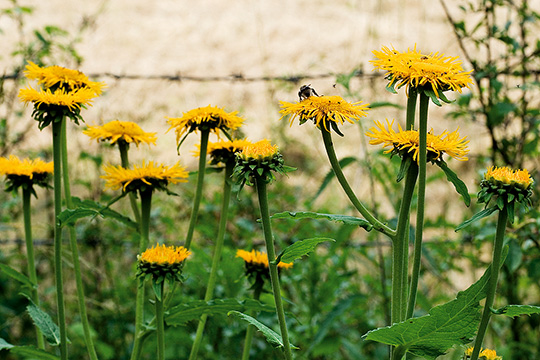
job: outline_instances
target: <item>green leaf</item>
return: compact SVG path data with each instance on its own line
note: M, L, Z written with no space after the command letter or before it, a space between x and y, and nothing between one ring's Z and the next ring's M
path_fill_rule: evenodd
M37 288L37 284L35 284L25 275L21 273L7 265L3 264L0 264L0 270L4 272L7 275L23 284L25 286L27 286L31 288Z
M490 215L497 210L498 210L498 206L493 206L493 207L485 209L477 213L470 219L465 221L458 226L455 230L456 232L468 226L472 223Z
M464 182L458 178L458 176L449 168L445 162L441 160L435 163L443 170L446 175L447 179L453 184L457 192L462 196L466 206L470 206L471 199L466 186Z
M457 344L467 344L475 336L481 316L479 301L485 298L491 271L490 265L481 278L467 289L458 293L456 299L444 304L435 307L430 310L428 315L407 320L388 327L373 330L364 335L365 339L379 342L389 345L397 346L400 351L407 351L416 356L432 360L445 353L448 349ZM503 264L509 249L505 247L503 253Z
M16 346L10 344L5 340L2 338L0 338L0 350L10 349Z
M178 305L170 309L165 317L165 322L170 326L180 326L191 320L199 319L202 314L214 315L219 314L225 315L230 311L234 310L242 312L253 311L257 312L260 311L275 313L275 307L264 304L252 299L239 300L233 299L217 299L206 302L208 301L201 300L193 301Z
M57 356L40 349L33 346L16 346L10 349L11 354L16 354L21 356L24 358L34 359L47 360L57 360L61 359Z
M276 260L278 263L281 261L285 263L290 263L313 251L317 245L323 242L330 241L335 242L335 240L330 238L311 238L295 242L283 250Z
M61 344L60 333L59 327L57 326L49 315L41 309L28 297L27 298L30 303L27 307L27 311L36 326L40 329L48 343L52 346L58 346Z
M77 220L85 217L92 216L96 216L101 214L97 211L92 209L82 208L78 208L74 209L67 209L63 211L59 214L57 218L58 226L63 227L67 225L71 226L74 225Z
M310 203L313 203L328 185L335 176L334 170L330 169L330 170L326 175L318 190L310 201ZM358 161L359 160L355 157L345 157L339 161L339 164L342 169L354 162Z
M307 219L305 218L314 219L325 219L333 221L342 223L348 225L360 226L368 231L370 231L373 227L367 220L351 216L335 214L330 214L310 212L295 212L285 211L287 212L276 213L269 218L274 219Z
M412 161L412 157L408 156L403 159L402 159L398 173L397 177L396 182L400 182L404 178L407 173Z
M90 200L82 200L77 197L72 197L73 205L76 207L91 209L97 210L103 217L113 219L131 228L138 230L138 224L129 218L109 208L110 204L106 206Z
M262 333L263 333L267 340L270 344L276 347L283 347L283 341L281 335L280 335L271 329L254 318L250 316L237 311L231 311L226 315L230 316L231 314L241 318L243 320L254 326ZM298 348L291 344L291 348L298 349Z
M498 315L505 315L513 318L519 316L523 315L527 315L540 314L540 306L524 305L508 305L496 310L492 310L492 313Z

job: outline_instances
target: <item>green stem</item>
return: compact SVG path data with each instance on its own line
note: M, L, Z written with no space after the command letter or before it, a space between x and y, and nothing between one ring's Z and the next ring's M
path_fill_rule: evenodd
M213 297L216 284L218 271L222 252L227 221L228 217L230 197L231 197L231 177L235 163L234 158L232 161L228 161L225 169L223 191L223 197L221 211L221 215L218 232L212 262L211 270L205 295L204 301L210 301ZM196 359L202 341L205 325L209 314L203 314L198 324L196 335L189 358L191 360Z
M29 188L22 187L23 205L23 213L24 221L25 239L26 243L28 276L34 286L31 291L32 300L39 308L40 303L37 286L38 282L35 264L34 248L33 244L31 220L31 192ZM36 326L36 335L38 348L44 349L45 345L43 335L40 329Z
M269 259L269 268L270 276L277 314L280 327L284 350L285 359L292 360L292 354L288 336L287 326L281 297L281 290L277 268L276 257L269 213L266 184L265 180L260 177L256 176L255 180L259 203L262 223L268 259Z
M79 311L83 328L84 336L89 356L91 360L96 360L98 359L93 342L89 323L87 313L85 301L84 288L81 273L78 247L76 235L76 230L74 226L69 226L69 237L76 283ZM66 205L69 210L74 208L71 194L69 176L68 153L67 146L66 125L65 120L62 125L62 170L64 190Z
M418 196L415 239L414 248L414 255L408 305L407 310L406 319L410 318L413 316L417 293L418 283L421 264L423 231L424 225L425 203L426 174L427 156L427 125L428 113L429 97L422 93L420 97L419 130L419 155Z
M404 253L408 245L409 231L409 216L411 203L418 173L418 167L416 163L412 162L407 172L405 179L405 184L399 214L396 235L393 241L392 254L393 258L392 267L392 303L391 320L392 324L402 321L405 313L403 310L405 304L403 300L404 274L406 270L404 267Z
M117 143L118 143L121 159L121 163L122 167L128 169L130 165L129 164L128 153L129 147L129 143L120 139ZM128 196L129 196L130 203L136 222L140 224L141 217L140 210L138 206L136 196L134 192L130 192Z
M197 220L202 193L205 172L206 166L206 158L208 142L209 134L209 130L204 128L201 132L201 136L200 151L198 171L197 180L197 184L193 207L190 219L189 226L184 247L189 250L191 245L192 240L195 227Z
M246 332L245 340L244 345L242 357L242 360L249 360L249 355L251 347L252 339L254 334L255 328L256 327L252 325L248 325ZM258 287L256 283L256 285L254 290L254 294L253 298L258 301L262 292L263 286L262 282ZM250 311L248 315L252 316L254 315L254 311Z
M164 320L163 301L156 296L155 303L156 318L157 342L157 360L164 360L165 343L164 338ZM161 289L161 293L163 297L164 281L162 281L160 285Z
M395 231L381 222L372 214L365 207L358 199L349 184L343 173L336 155L333 144L330 131L325 130L323 126L321 126L321 131L324 144L327 154L329 160L333 170L341 186L353 205L375 229L391 237L395 236Z
M136 300L135 330L134 337L134 343L131 356L131 360L139 359L142 351L142 342L145 332L143 328L144 314L144 305L145 295L144 278L140 277L138 281ZM141 200L141 222L139 223L140 229L140 233L139 254L141 254L148 248L149 238L149 228L151 207L152 191L151 187L139 192Z
M415 112L416 108L417 97L418 93L415 87L411 87L410 86L407 100L406 121L406 126L405 130L412 130L414 127Z
M506 225L508 218L508 213L506 205L499 213L493 250L493 258L491 266L491 273L488 284L486 300L484 305L484 309L477 336L476 337L475 344L471 358L471 360L477 360L480 352L491 314L491 308L493 305L496 292L499 272L501 266L502 254Z
M65 316L65 310L63 290L62 259L62 229L56 220L62 210L62 171L61 167L62 147L62 124L66 120L62 118L52 122L53 142L54 181L54 210L55 216L54 239L54 253L56 293L58 317L58 323L60 335L60 350L61 360L67 360L67 340Z

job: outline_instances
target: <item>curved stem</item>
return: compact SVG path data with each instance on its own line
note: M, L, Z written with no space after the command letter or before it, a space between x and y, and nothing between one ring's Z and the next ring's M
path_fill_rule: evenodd
M79 310L86 345L89 356L91 360L96 360L98 359L93 342L89 323L87 313L85 301L84 288L81 273L78 247L76 235L76 230L74 226L69 226L69 238L72 255L72 259L75 276ZM65 120L62 125L62 156L63 182L66 205L69 210L74 208L71 194L69 176L68 155L66 129Z
M411 318L413 314L416 300L422 253L422 244L424 223L425 205L426 172L427 158L427 125L428 113L429 97L421 93L420 100L419 129L419 156L418 196L415 239L414 248L414 254L408 304L407 309L406 319Z
M133 349L131 356L131 360L139 359L142 349L142 341L144 338L143 320L144 322L144 303L145 297L144 278L140 277L138 281L136 300L135 328ZM152 189L147 189L144 191L140 191L141 205L141 222L139 223L140 229L140 233L139 254L141 254L147 249L149 241L149 227L151 207Z
M284 350L285 359L292 360L292 355L287 328L281 295L281 291L278 273L277 269L276 256L274 247L274 243L270 221L268 206L267 191L266 187L267 185L263 179L257 176L255 180L259 203L262 223L266 247L269 263L269 268L270 276L277 314L280 327Z
M406 118L406 126L405 130L410 130L414 129L414 122L416 106L417 98L418 93L415 87L410 87L409 89L407 101Z
M65 316L65 310L63 290L62 257L62 229L56 220L62 210L62 159L62 124L66 120L63 118L52 122L53 142L54 181L54 210L55 216L54 239L54 253L56 294L58 317L58 323L60 335L60 354L62 360L67 360L67 340Z
M242 360L249 360L249 355L251 347L252 340L255 328L256 327L252 325L248 325L246 332L245 340L243 350L242 356ZM258 301L262 292L263 287L263 283L262 282L259 286L255 286L253 298ZM248 315L252 316L254 315L254 311L250 311Z
M223 195L221 211L221 215L218 232L212 262L211 270L205 295L204 301L210 301L213 297L217 279L217 275L221 258L228 215L229 205L231 194L231 177L235 163L234 160L227 162L224 176ZM193 360L196 359L201 343L208 314L203 314L198 324L196 335L189 358Z
M198 170L196 191L188 230L184 247L189 250L191 245L192 240L195 227L197 220L202 193L205 172L206 166L206 158L208 142L209 134L210 130L206 129L201 131L201 135L200 152Z
M395 231L384 224L377 219L365 207L357 198L345 177L340 166L334 149L330 131L325 130L324 127L321 127L322 136L327 155L335 175L346 194L353 205L375 229L391 237L395 236Z
M129 143L124 141L120 140L116 143L118 143L121 159L121 164L123 168L129 168L129 161L128 157ZM136 193L130 192L128 196L129 196L130 203L136 222L140 224L141 217L135 194Z
M399 214L396 235L393 241L392 254L393 258L392 267L392 303L391 320L392 324L402 321L404 313L403 309L405 305L403 301L403 287L405 287L404 278L404 271L406 274L406 269L404 269L404 253L408 244L409 232L409 216L411 203L418 173L418 167L416 163L412 162L407 172L405 179L405 184Z
M499 213L493 250L493 258L491 266L491 274L489 280L487 291L487 294L482 317L477 336L475 341L475 345L471 356L471 360L477 360L480 352L483 341L491 315L491 308L493 305L497 286L499 271L501 266L502 254L506 225L508 218L508 214L506 205Z
M31 190L22 186L23 208L24 225L27 256L27 266L29 279L34 285L31 291L32 300L36 306L40 306L37 284L37 276L35 264L34 248L33 244L31 220ZM43 349L45 348L44 338L40 329L36 326L36 335L38 348Z
M157 342L157 360L164 360L165 343L164 338L164 318L163 305L163 301L156 296L155 302L156 320ZM164 281L162 281L160 285L161 289L161 293L163 297Z

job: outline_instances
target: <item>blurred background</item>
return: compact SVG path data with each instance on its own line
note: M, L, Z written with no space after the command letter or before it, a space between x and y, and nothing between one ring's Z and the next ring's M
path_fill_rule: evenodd
M440 107L430 104L429 124L436 134L457 129L470 140L469 162L448 161L449 166L464 180L473 196L486 166L526 167L537 180L539 147L540 3L526 0L414 1L377 0L175 1L110 0L96 1L0 1L0 36L1 40L0 155L39 156L51 160L51 129L39 131L30 111L17 100L18 89L27 86L22 73L28 60L44 66L57 65L78 69L108 87L83 114L86 124L101 124L113 120L132 121L158 136L157 146L131 147L131 162L147 159L173 165L178 160L192 172L198 159L191 156L199 137L190 135L177 155L175 133L168 131L165 116L176 117L193 108L211 105L238 112L246 120L241 134L253 141L268 137L281 148L286 163L299 169L272 185L271 211L314 211L358 216L331 175L319 132L310 123L299 126L279 117L279 101L297 102L299 86L310 83L320 95L341 95L348 100L372 103L372 109L362 123L343 125L344 138L334 137L338 155L347 161L345 171L360 198L390 223L394 222L403 186L395 182L399 161L383 154L379 147L369 146L364 134L376 120L395 119L403 125L406 99L404 88L397 95L386 92L384 74L372 70L373 51L387 45L403 52L415 46L425 54L437 52L460 57L464 70L474 70L475 83L471 90L446 94L454 103ZM335 238L338 242L299 263L290 274L283 276L292 311L300 321L292 323L291 337L305 359L375 359L386 355L386 347L361 341L361 334L387 323L390 263L388 239L329 221L274 221L280 247L315 234ZM457 234L452 230L482 207L467 208L437 167L427 168L429 177L425 251L418 316L469 286L482 273L490 259L495 219L488 219ZM132 267L137 236L107 220L78 224L92 316L101 359L127 359L132 331L133 279L118 278L127 265ZM511 250L500 286L500 304L540 304L540 244L538 239L537 194L530 212L521 211L508 237ZM102 187L101 164L120 162L116 150L82 135L85 124L68 128L74 195L105 203L116 195ZM202 298L210 261L215 219L219 216L221 177L214 173L208 177L196 242L199 251L179 301ZM510 359L540 359L538 316L493 321L489 342ZM180 197L155 196L153 241L177 243L188 224L195 177L188 183L171 187ZM46 311L55 312L51 270L52 235L51 193L40 191L34 205L34 228ZM0 276L0 337L17 344L32 343L32 328L14 284ZM20 198L3 193L0 208L0 261L24 269ZM234 203L227 239L229 256L233 257L236 248L249 248L263 244L251 191L246 188ZM206 359L234 359L245 328L231 319L215 317L208 324L208 338L200 354ZM232 262L224 271L216 297L249 297L240 262ZM179 345L167 356L182 359L189 350L196 322L170 328L168 333ZM70 333L73 348L82 338L77 315L72 315ZM271 359L272 349L259 337L253 349ZM459 358L463 351L457 348L447 358ZM262 317L270 326L274 319Z

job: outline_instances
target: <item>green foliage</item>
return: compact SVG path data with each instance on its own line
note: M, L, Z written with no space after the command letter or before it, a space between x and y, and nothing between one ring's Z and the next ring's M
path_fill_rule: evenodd
M327 238L311 238L295 242L286 248L279 254L275 260L276 264L281 261L285 263L291 263L297 259L301 258L315 250L316 246L323 242L330 241L336 242L335 240Z
M27 298L30 302L27 307L27 311L34 323L41 331L47 342L52 346L60 346L60 332L59 327L55 324L50 315L45 312L41 309L29 298Z
M269 218L274 219L325 219L330 220L336 222L340 222L346 225L353 225L361 227L369 231L372 229L372 225L364 219L358 218L351 216L335 214L330 214L318 213L306 211L294 212L288 211L286 212L276 213Z
M471 199L467 188L465 184L447 165L444 161L441 160L436 162L436 163L444 172L447 178L447 180L453 184L457 192L462 196L466 206L470 206Z
M500 315L505 315L513 318L519 316L523 315L527 315L540 314L540 306L522 305L508 305L496 310L493 310L493 314Z
M29 287L30 288L37 288L37 284L32 283L32 281L25 275L21 273L9 266L4 264L0 264L0 270L6 274L7 275L16 280L25 286Z
M281 336L277 333L271 329L254 318L250 316L237 311L230 311L227 315L234 315L245 321L251 325L255 326L265 337L269 343L276 347L283 347L283 340ZM296 347L291 344L291 348L295 349Z

